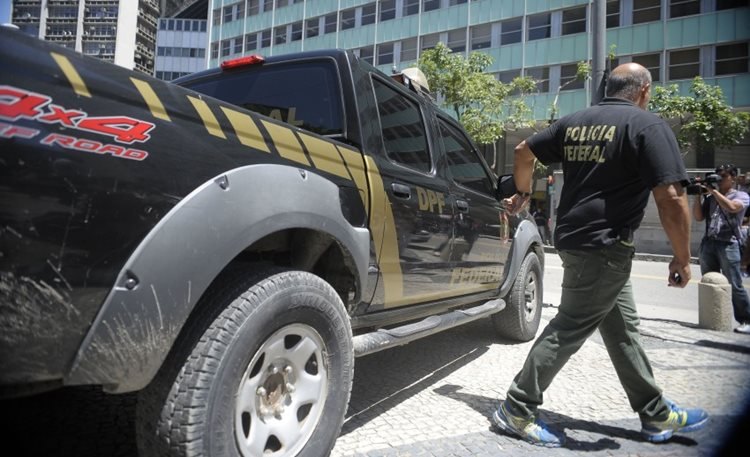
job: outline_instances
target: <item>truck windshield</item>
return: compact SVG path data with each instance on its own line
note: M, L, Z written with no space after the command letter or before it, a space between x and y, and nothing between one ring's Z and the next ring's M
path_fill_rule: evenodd
M332 61L305 61L254 66L243 70L221 73L215 77L185 82L181 85L196 91L322 135L343 135L341 91L340 93L335 66Z

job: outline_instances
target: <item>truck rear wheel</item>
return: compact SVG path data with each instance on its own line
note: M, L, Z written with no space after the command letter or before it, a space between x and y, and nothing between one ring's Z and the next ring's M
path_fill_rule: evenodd
M541 266L538 256L533 252L529 252L524 259L510 292L506 298L506 309L492 316L495 327L500 336L518 341L528 341L534 338L538 329L541 317L542 299L542 277Z
M322 456L330 452L339 433L349 400L353 373L352 335L344 305L334 289L318 276L301 271L283 271L261 279L233 276L214 289L200 309L215 309L210 325L194 325L188 333L194 336L181 340L181 345L189 345L190 351L174 351L153 383L140 394L137 425L140 455L199 456Z

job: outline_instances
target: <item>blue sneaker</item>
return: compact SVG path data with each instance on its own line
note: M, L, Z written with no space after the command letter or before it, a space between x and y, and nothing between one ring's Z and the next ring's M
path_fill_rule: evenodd
M550 428L543 421L536 417L526 418L514 415L510 412L509 408L504 401L493 415L493 421L499 429L509 434L517 436L530 443L536 445L548 447L559 447L563 445L565 440L565 436Z
M699 430L705 426L708 420L708 414L704 410L696 408L682 408L678 406L670 400L666 400L670 410L667 420L661 421L641 420L642 424L642 428L641 432L649 442L664 442L671 438L675 432L691 432Z

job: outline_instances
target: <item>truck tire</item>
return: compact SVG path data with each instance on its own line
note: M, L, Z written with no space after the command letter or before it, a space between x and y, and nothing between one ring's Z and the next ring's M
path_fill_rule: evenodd
M138 448L141 456L306 456L317 457L329 454L340 431L350 396L353 373L352 333L343 303L333 288L318 276L302 271L282 271L274 274L262 273L254 276L231 274L215 287L198 309L216 317L200 326L201 319L194 319L152 383L139 396L137 427Z
M524 259L510 292L506 298L506 309L492 316L496 331L502 337L517 341L528 341L534 338L538 329L541 317L543 289L541 264L535 252L529 252Z

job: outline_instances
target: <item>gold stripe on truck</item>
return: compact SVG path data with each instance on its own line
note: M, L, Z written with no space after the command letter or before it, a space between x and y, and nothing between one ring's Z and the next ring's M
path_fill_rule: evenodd
M80 96L89 97L92 97L80 75L75 69L67 57L55 52L50 52L52 57L61 69L71 85L75 93Z
M401 304L403 297L403 282L394 217L391 208L390 202L385 191L383 182L376 165L371 157L365 156L367 163L367 169L370 185L372 207L370 216L371 224L371 230L375 244L375 250L380 272L384 282L384 304L386 308Z
M268 132L276 148L281 156L287 159L309 166L310 164L299 142L292 131L292 130L264 120L260 120Z
M336 146L344 161L359 191L366 213L369 214L369 198L368 189L362 154L358 151L349 149L350 148Z
M205 101L191 96L187 96L188 100L192 103L197 112L201 118L209 134L226 140L226 138L217 119Z
M267 152L271 152L260 131L252 117L246 114L224 107L220 107L232 125L241 144Z
M300 132L299 136L306 147L315 167L321 170L346 179L351 179L351 178L335 145L331 143Z
M165 108L158 96L148 82L131 77L129 77L143 98L154 117L168 121L172 121L167 113Z

